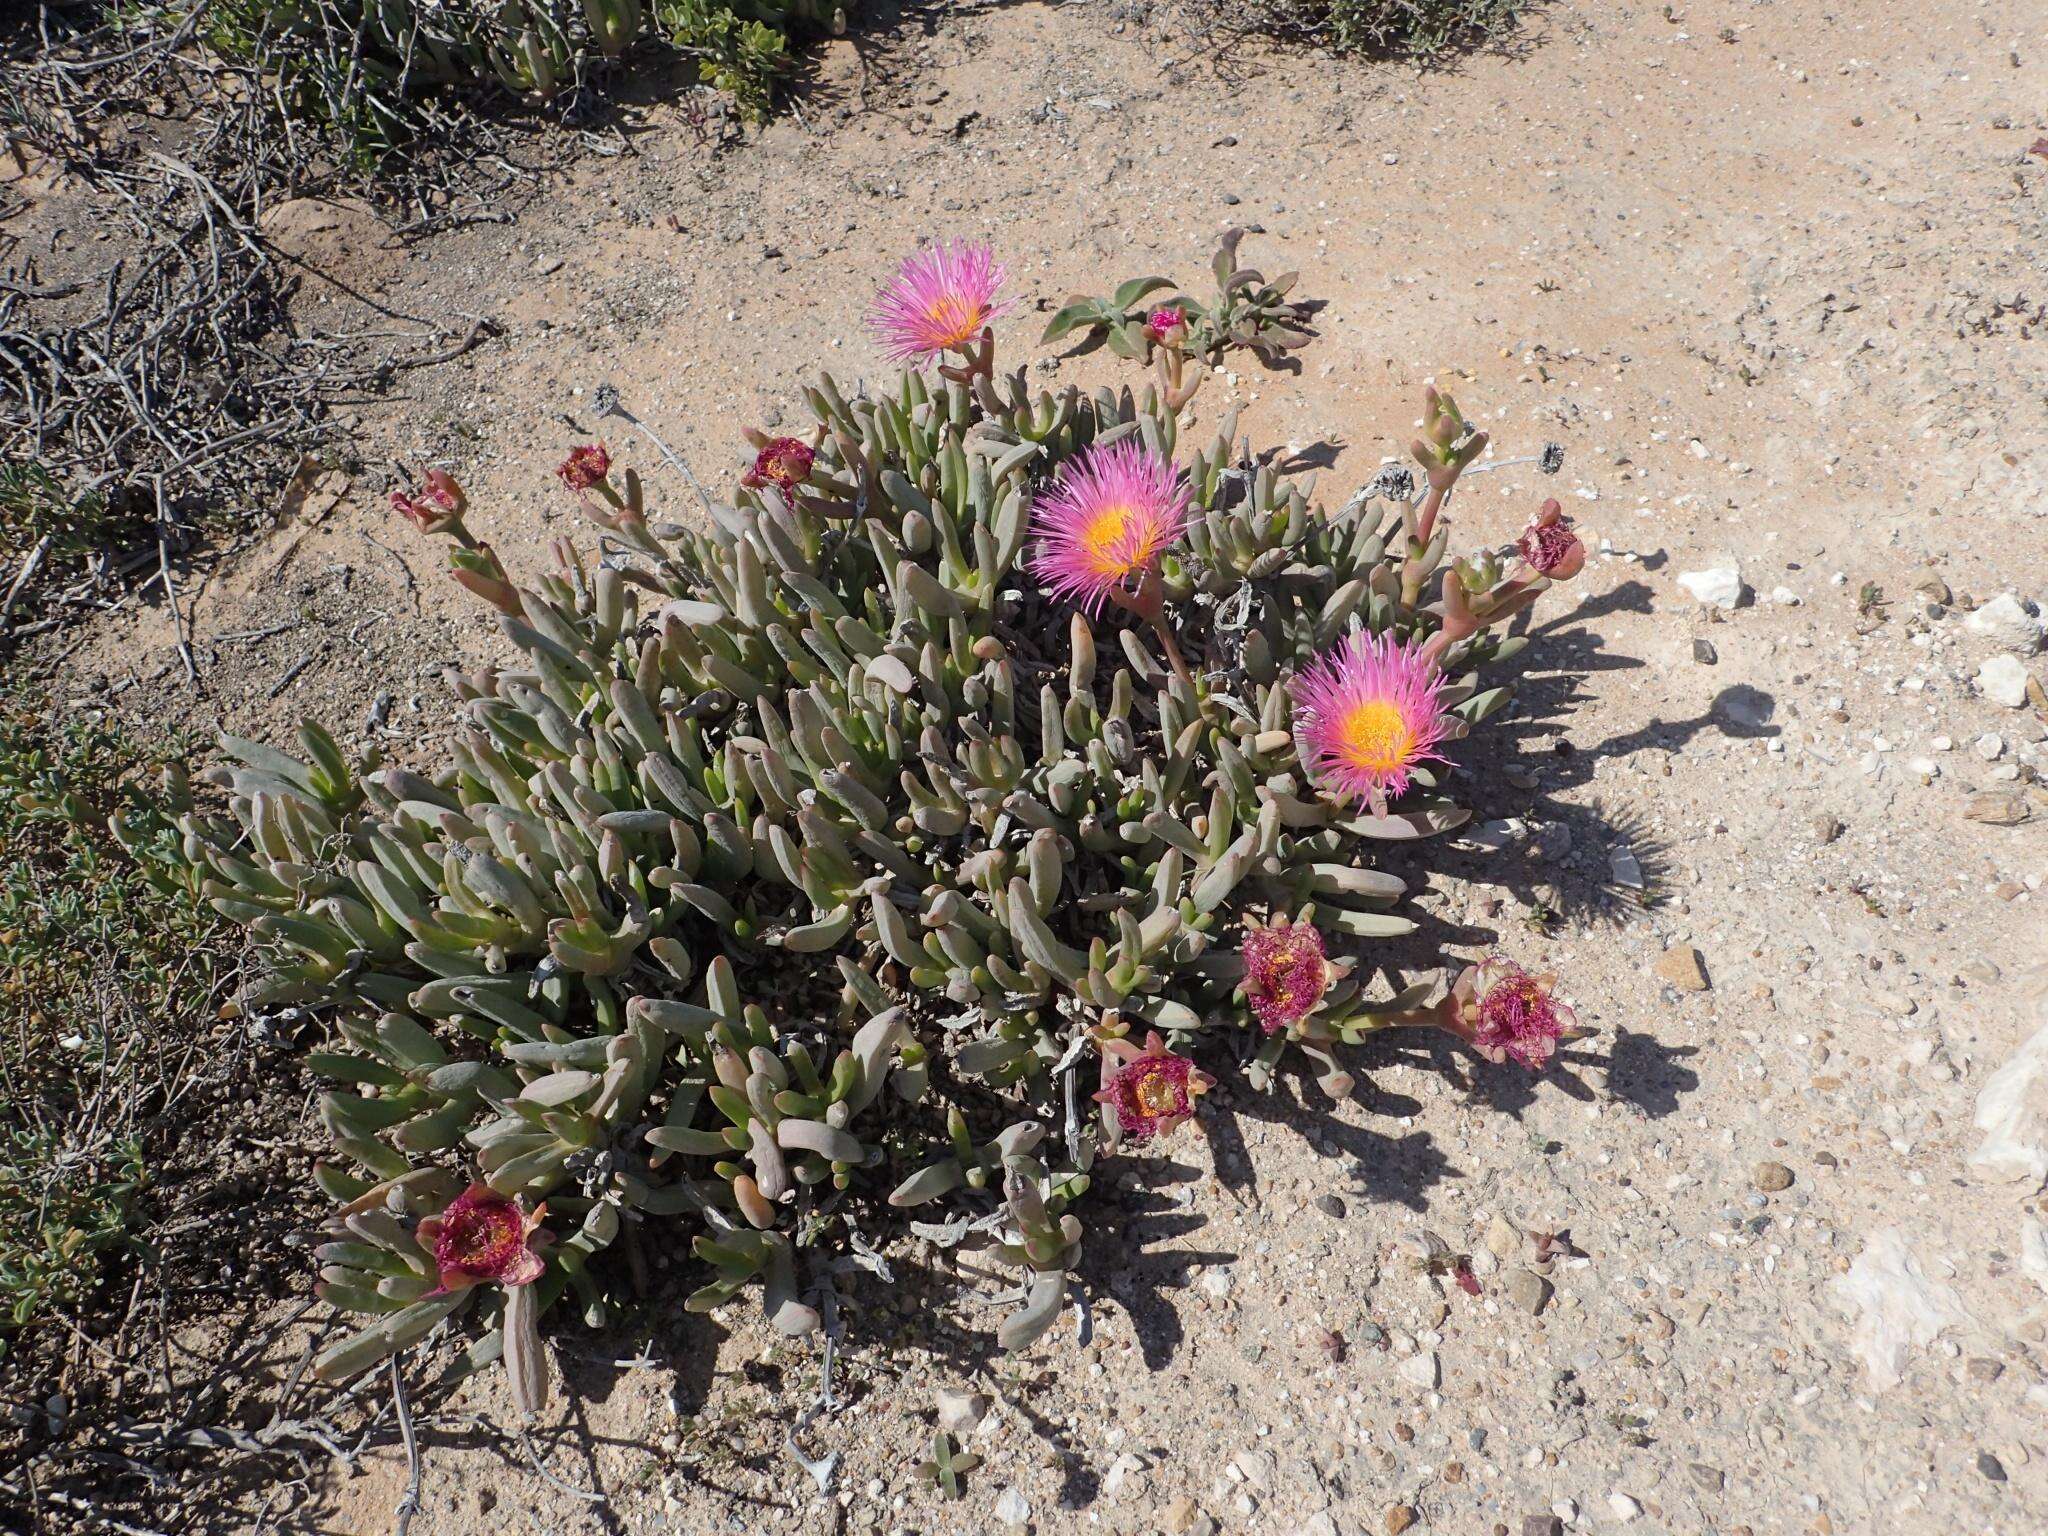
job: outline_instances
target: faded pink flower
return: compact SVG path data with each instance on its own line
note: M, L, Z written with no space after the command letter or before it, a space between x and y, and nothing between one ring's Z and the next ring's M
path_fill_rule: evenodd
M1009 306L994 301L1007 272L994 258L989 244L967 240L956 244L943 241L909 255L882 290L869 316L869 324L890 359L921 367L946 350L962 348L974 340L989 321Z
M1167 1050L1159 1034L1149 1033L1142 1051L1120 1039L1103 1043L1102 1088L1093 1098L1110 1110L1118 1136L1140 1142L1168 1134L1193 1115L1196 1101L1215 1081L1186 1058Z
M457 1196L440 1215L422 1220L417 1228L417 1240L435 1256L441 1291L452 1291L487 1282L513 1287L528 1285L539 1278L545 1266L539 1251L551 1238L541 1225L545 1206L527 1215L517 1198L503 1196L478 1183Z
M1145 330L1154 343L1164 343L1186 336L1187 322L1185 311L1176 305L1161 305L1151 311L1145 323Z
M1095 615L1113 592L1135 588L1156 566L1161 551L1181 535L1190 513L1191 490L1173 465L1134 437L1106 447L1092 446L1061 469L1056 486L1034 505L1034 525L1040 541L1030 568L1050 596L1072 602Z
M1359 632L1300 670L1293 682L1294 728L1300 753L1320 784L1342 801L1367 800L1377 813L1407 789L1414 767L1426 759L1445 760L1436 749L1453 724L1440 702L1444 676L1420 644L1402 644L1388 637Z
M1333 981L1322 934L1315 926L1283 918L1272 925L1261 925L1247 919L1240 952L1246 968L1243 990L1264 1034L1272 1035L1302 1020L1319 1004Z
M607 477L611 462L607 447L602 442L573 448L557 470L558 476L570 490L580 492L585 491L603 482Z
M394 509L406 517L423 533L433 534L446 531L459 522L466 510L466 497L455 480L443 470L435 469L427 472L425 487L416 498L403 492L393 492L389 500Z
M788 493L808 479L815 459L814 450L802 440L790 437L780 437L770 441L760 449L752 469L742 479L742 484L751 488L772 484Z
M1554 1054L1560 1041L1576 1032L1575 1012L1554 997L1555 974L1532 974L1498 954L1467 970L1456 983L1451 1001L1456 1031L1486 1059L1498 1063L1511 1059L1532 1070L1541 1070Z
M1519 538L1517 547L1523 558L1538 575L1559 581L1568 580L1577 574L1584 565L1586 553L1583 543L1563 514L1558 500L1548 499Z

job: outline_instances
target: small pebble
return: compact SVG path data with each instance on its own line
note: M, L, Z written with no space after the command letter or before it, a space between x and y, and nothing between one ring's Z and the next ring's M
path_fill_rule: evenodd
M1753 1181L1757 1189L1767 1192L1778 1192L1790 1187L1794 1180L1793 1172L1784 1164L1773 1161L1765 1161L1758 1164L1754 1170Z
M1990 1452L1980 1451L1976 1458L1976 1467L1980 1474L1988 1480L2001 1483L2007 1481L2007 1472L2001 1461Z

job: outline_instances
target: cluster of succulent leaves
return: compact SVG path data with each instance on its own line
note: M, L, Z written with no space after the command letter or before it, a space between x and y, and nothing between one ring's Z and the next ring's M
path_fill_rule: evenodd
M1148 321L1166 311L1176 312L1186 329L1185 350L1211 364L1232 349L1249 350L1269 364L1307 345L1315 333L1309 328L1314 306L1289 299L1299 274L1290 272L1268 281L1259 270L1239 265L1236 249L1246 231L1236 227L1224 232L1211 264L1216 293L1206 305L1185 293L1173 279L1156 275L1127 280L1105 297L1074 296L1052 316L1040 339L1046 345L1079 333L1085 342L1100 338L1121 358L1145 361L1162 342L1156 330L1148 330Z
M596 563L558 541L555 570L524 589L487 578L489 551L455 551L458 577L493 601L516 661L452 675L453 727L435 771L351 760L319 726L304 726L297 755L243 740L178 809L181 848L166 873L251 933L260 962L241 1006L323 1021L329 1043L309 1064L335 1081L319 1110L334 1153L317 1177L337 1209L319 1256L324 1296L366 1321L318 1362L330 1378L365 1369L495 1289L441 1290L416 1228L474 1180L546 1212L545 1308L566 1297L596 1323L634 1292L648 1250L689 1240L705 1275L688 1306L709 1309L751 1289L782 1333L812 1331L833 1276L954 1247L984 1250L1016 1277L998 1341L1021 1349L1054 1322L1070 1289L1094 1163L1111 1148L1088 1106L1104 1038L1157 1031L1176 1051L1250 1063L1255 1087L1294 1049L1335 1092L1350 1087L1335 1052L1429 992L1375 959L1373 942L1412 931L1375 850L1456 827L1466 818L1429 771L1383 815L1325 798L1299 761L1288 690L1294 670L1356 628L1418 639L1437 630L1445 529L1419 544L1406 532L1400 475L1333 508L1234 449L1235 416L1194 445L1157 388L1047 391L971 366L846 392L828 376L804 391L816 461L791 492L752 476L695 527L659 518L630 468L585 502L604 527ZM1146 634L1048 601L1024 562L1033 495L1082 450L1134 436L1181 465L1195 497L1187 538L1163 558L1166 613L1193 680L1167 667ZM1312 1016L1263 1041L1239 989L1243 924L1275 915L1314 923L1355 965ZM1473 673L1522 644L1488 629L1451 648L1446 699L1464 729L1506 702ZM1441 443L1472 435L1445 400Z

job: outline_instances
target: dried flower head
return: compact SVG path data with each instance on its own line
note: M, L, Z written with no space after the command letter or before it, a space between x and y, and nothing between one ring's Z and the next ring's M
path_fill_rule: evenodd
M1156 565L1161 551L1180 536L1190 512L1191 490L1173 465L1134 437L1107 447L1093 446L1062 468L1056 486L1034 506L1034 526L1040 542L1031 562L1032 572L1051 596L1075 603L1095 615L1113 592L1133 589Z
M815 452L809 445L797 438L779 437L768 442L760 449L752 469L742 477L742 484L751 489L773 484L786 493L808 480L815 458Z
M946 350L964 347L975 339L987 323L1008 306L996 304L995 297L1006 276L1006 269L994 260L989 244L967 240L956 244L941 241L904 259L895 277L883 287L868 321L890 360L922 366Z
M1517 547L1522 557L1537 574L1555 580L1567 580L1577 574L1584 564L1586 553L1583 543L1555 499L1548 499L1519 538Z
M572 491L583 492L603 482L608 474L611 462L607 447L602 442L574 447L557 470L558 477Z
M1511 1059L1532 1070L1541 1070L1554 1054L1559 1042L1576 1031L1574 1011L1553 996L1556 978L1551 973L1531 974L1511 960L1495 955L1466 971L1456 984L1451 1001L1455 1011L1456 1029L1484 1058L1497 1063Z
M545 1207L526 1214L519 1200L495 1192L482 1185L473 1185L454 1199L439 1216L420 1221L417 1240L434 1255L442 1291L452 1291L487 1282L513 1287L528 1285L540 1277L545 1266L539 1252L550 1236L540 1226Z
M440 469L427 471L425 487L417 497L401 492L393 492L390 499L393 508L406 517L423 533L433 534L448 530L458 523L466 510L466 497L453 477Z
M1108 1041L1104 1047L1102 1090L1093 1097L1110 1111L1119 1137L1140 1141L1167 1134L1193 1115L1196 1101L1215 1081L1186 1058L1167 1050L1157 1032L1148 1034L1142 1051L1123 1041ZM1112 1060L1122 1062L1112 1069Z
M1247 919L1240 952L1245 966L1244 993L1265 1034L1272 1035L1302 1020L1321 1002L1333 979L1322 934L1314 925L1283 919L1266 926Z
M1346 801L1366 800L1378 811L1408 788L1414 767L1426 759L1444 760L1436 748L1453 725L1441 702L1443 675L1421 646L1360 632L1303 668L1292 683L1295 734L1303 757L1325 790Z

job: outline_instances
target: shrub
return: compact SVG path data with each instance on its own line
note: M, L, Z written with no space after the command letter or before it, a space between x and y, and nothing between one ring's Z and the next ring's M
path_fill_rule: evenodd
M997 1340L1021 1350L1052 1324L1069 1290L1094 1164L1169 1136L1238 1062L1258 1088L1291 1051L1338 1097L1353 1087L1339 1053L1389 1027L1439 1027L1488 1057L1540 1067L1574 1027L1551 982L1497 957L1442 986L1397 974L1383 942L1414 930L1375 852L1459 826L1442 765L1510 693L1478 675L1524 645L1505 626L1585 554L1552 501L1516 545L1449 561L1445 499L1488 440L1431 389L1411 473L1394 468L1333 511L1234 448L1234 417L1203 444L1183 442L1181 415L1203 376L1185 327L1162 326L1145 388L1038 391L994 363L1002 268L976 246L938 246L908 260L874 313L882 340L908 367L879 388L808 387L802 436L756 435L735 496L697 529L659 518L641 478L599 443L575 449L558 471L608 549L596 565L559 540L554 572L521 588L467 528L461 487L439 472L397 510L450 545L452 576L494 608L518 661L453 675L454 729L437 772L348 761L316 725L301 731L304 758L230 739L226 814L183 813L176 876L255 937L262 966L243 1007L307 1010L331 1022L321 1115L335 1152L318 1179L338 1207L319 1255L322 1294L368 1321L317 1359L323 1377L348 1377L478 1304L525 1407L547 1386L535 1318L567 1298L594 1324L629 1296L633 1266L611 1250L690 1238L708 1276L687 1305L711 1309L752 1288L781 1332L815 1330L840 1255L877 1268L906 1210L937 1246L987 1249L1019 1282Z
M1191 9L1198 27L1227 46L1245 38L1262 36L1323 46L1340 53L1430 59L1461 46L1485 42L1499 36L1535 6L1535 0L1226 0L1194 0Z

